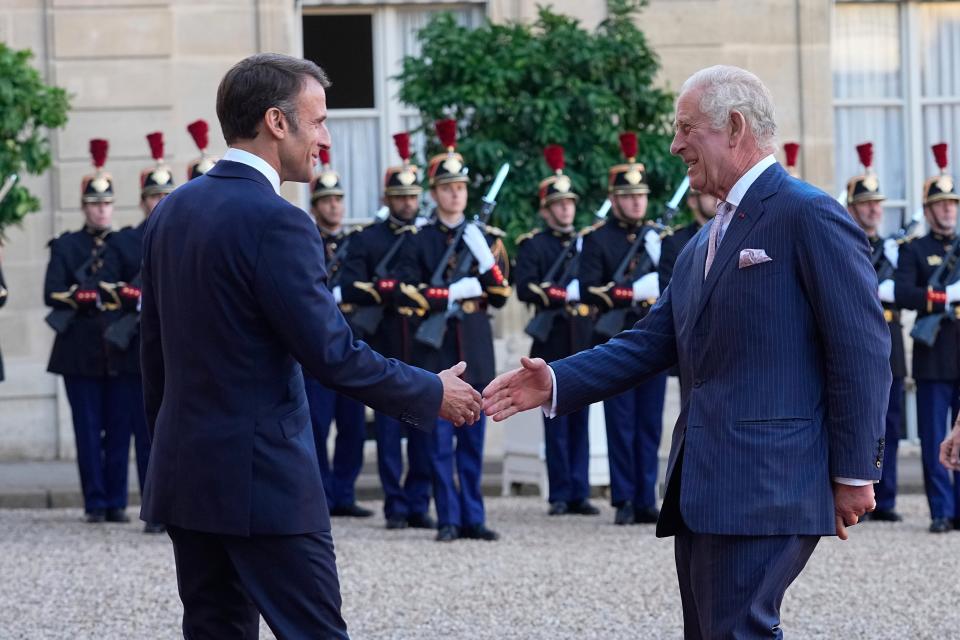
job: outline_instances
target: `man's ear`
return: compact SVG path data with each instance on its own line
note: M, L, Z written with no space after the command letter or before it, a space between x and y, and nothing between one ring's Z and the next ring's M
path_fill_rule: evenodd
M729 145L732 147L738 146L746 134L747 124L742 113L736 110L730 112L729 126L730 136Z
M265 113L263 118L261 131L265 132L271 137L277 139L284 139L289 131L289 125L285 116L279 108L275 107L271 107Z

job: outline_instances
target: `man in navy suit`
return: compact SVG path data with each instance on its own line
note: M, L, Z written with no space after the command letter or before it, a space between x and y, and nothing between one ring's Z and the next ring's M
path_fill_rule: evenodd
M498 377L484 392L484 410L497 421L539 405L549 414L563 415L634 386L677 363L681 373L681 413L674 430L658 536L673 535L686 638L781 638L779 608L784 592L803 568L822 535L846 536L846 528L875 507L872 483L881 477L885 410L891 379L889 363L890 339L876 291L876 280L865 236L833 198L790 176L773 158L775 126L771 94L754 74L734 67L716 66L698 72L683 85L677 104L676 135L670 150L687 164L691 187L720 199L717 217L696 234L678 258L671 282L646 318L603 345L548 365L542 360L523 359L521 368Z
M308 215L279 196L281 181L308 182L320 151L331 143L326 126L325 73L312 62L275 54L259 54L243 60L226 73L218 89L217 112L229 151L209 172L172 192L148 219L144 242L141 343L145 403L152 448L141 516L147 521L165 524L173 541L180 595L184 605L183 632L187 638L257 637L259 612L278 638L346 638L332 539L300 364L327 387L352 396L416 429L433 424L438 414L460 425L478 420L480 395L457 376L464 372L464 363L435 375L379 355L354 337L325 284L324 250L318 230Z

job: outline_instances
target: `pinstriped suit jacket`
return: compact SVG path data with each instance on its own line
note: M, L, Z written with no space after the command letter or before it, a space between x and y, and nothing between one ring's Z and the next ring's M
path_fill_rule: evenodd
M675 469L680 469L679 509L688 528L699 533L747 535L835 534L831 477L879 479L882 465L884 421L891 378L889 365L890 339L879 302L867 239L836 201L822 191L789 176L778 163L766 170L747 191L723 239L707 279L703 277L710 223L700 231L679 255L671 283L645 320L602 345L552 364L557 380L558 415L626 390L678 362L681 373L681 413L674 432L667 477L671 481ZM743 248L764 249L773 261L741 269L737 265ZM683 465L676 465L682 450Z

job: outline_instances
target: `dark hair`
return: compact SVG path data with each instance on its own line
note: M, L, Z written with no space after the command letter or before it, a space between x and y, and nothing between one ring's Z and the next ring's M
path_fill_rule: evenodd
M313 61L274 53L263 53L250 56L235 64L225 75L220 83L217 94L216 111L225 140L228 145L239 139L252 139L256 137L258 126L267 110L274 107L283 112L295 132L298 127L296 100L307 78L314 78L324 89L331 85L326 73Z

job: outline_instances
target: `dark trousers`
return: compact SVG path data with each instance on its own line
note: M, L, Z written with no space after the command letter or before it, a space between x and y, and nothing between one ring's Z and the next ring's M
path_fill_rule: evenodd
M662 374L634 388L605 401L604 405L611 488L611 500L614 507L631 500L637 508L655 507L656 502L656 489L658 462L658 452L662 431L662 418L667 374Z
M432 480L430 456L431 443L430 434L420 430L406 427L394 418L378 412L376 416L376 428L378 471L385 496L384 511L386 518L406 518L414 514L426 514L429 508L431 485ZM403 475L404 468L401 442L404 435L407 440L407 472L404 479Z
M327 388L310 376L305 376L305 388L308 400L321 475L330 509L355 504L355 484L363 465L363 447L365 439L365 409L363 404ZM326 446L331 424L335 418L337 427L333 460L331 467Z
M544 419L545 453L549 484L549 502L568 502L584 500L590 496L589 473L590 450L589 445L589 406L568 415Z
M780 606L786 590L803 569L819 541L819 536L784 535L780 536L745 536L698 534L683 526L675 538L675 556L684 618L684 638L688 640L705 640L719 638L783 638L780 623Z
M213 640L223 638L257 639L261 613L278 640L300 638L347 639L346 625L341 615L341 599L331 532L283 536L231 536L205 533L169 526L167 530L173 542L179 592L183 605L183 635L186 640Z
M481 414L480 420L472 425L456 428L446 420L438 419L432 434L431 456L434 484L434 496L439 526L453 525L458 527L485 524L485 513L481 487L483 452L485 433L485 416ZM455 473L459 482L459 490L454 477ZM456 464L456 473L454 469L454 460Z
M894 509L897 490L897 454L901 431L903 395L903 378L893 377L891 385L886 420L885 445L883 460L883 467L881 480L875 485L876 507L879 510L889 511Z
M939 447L946 434L948 427L948 419L955 422L960 406L960 382L939 382L921 380L917 382L917 412L918 430L921 443L921 452L924 484L932 518L953 518L957 515L956 506L960 496L960 474L948 471L939 462Z
M143 412L142 400L138 406L131 392L133 382L126 376L112 377L64 376L64 382L72 413L81 486L84 497L84 508L87 513L103 511L107 509L124 509L127 505L127 486L131 417L134 411Z

